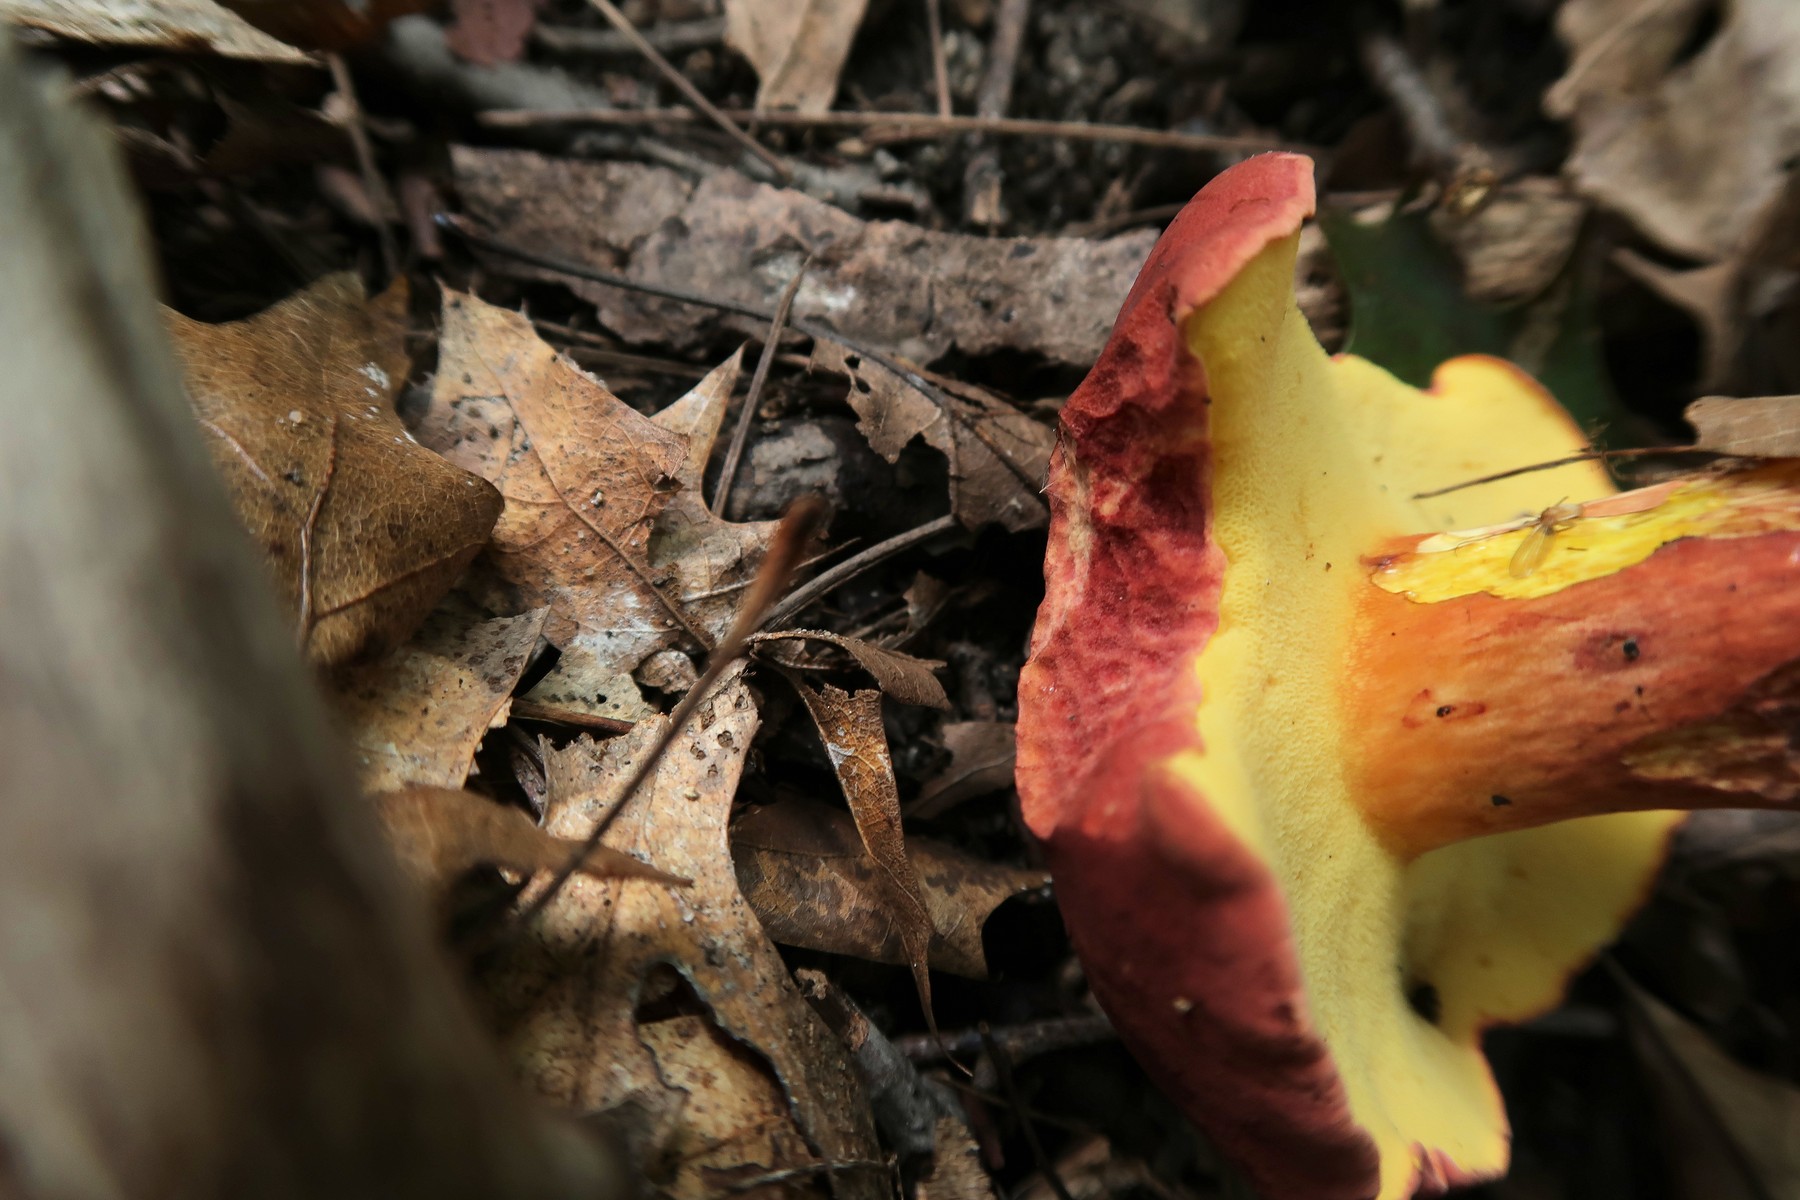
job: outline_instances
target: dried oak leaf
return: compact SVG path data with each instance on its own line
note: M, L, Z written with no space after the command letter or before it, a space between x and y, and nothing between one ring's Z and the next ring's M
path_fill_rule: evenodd
M471 792L437 787L416 787L374 795L375 806L403 867L428 887L441 887L475 866L491 865L526 874L557 871L582 847L579 839L558 838L537 827L525 813ZM668 885L687 885L690 880L660 870L617 849L601 845L586 853L579 871L593 878L646 880Z
M466 781L476 750L488 730L506 723L511 699L549 615L546 607L522 615L485 620L446 604L434 612L410 641L377 660L344 668L330 680L330 695L354 745L360 780L368 792L386 792L411 784L457 789Z
M864 850L852 820L840 810L810 801L790 800L745 812L732 826L732 848L739 884L771 938L781 943L900 965L907 964L907 955L879 878L880 870ZM978 979L987 975L981 932L988 916L1005 900L1048 883L1046 872L986 863L946 844L917 836L907 839L906 852L917 875L935 930L928 955L931 967Z
M645 418L540 339L523 315L447 290L438 375L420 436L450 459L492 481L507 498L507 512L496 527L479 579L495 606L551 606L546 634L564 653L558 665L529 695L539 705L631 721L653 714L631 675L645 658L677 644L707 648L727 622L736 597L733 588L754 573L773 523L730 524L708 514L697 493L698 474L740 366L736 355L658 418Z
M1758 211L1779 191L1800 143L1800 7L1787 0L1739 0L1722 8L1716 33L1690 58L1682 57L1687 39L1715 6L1690 0L1572 0L1558 11L1558 28L1571 53L1571 69L1547 96L1546 107L1573 120L1574 146L1564 169L1580 192L1625 217L1666 250L1706 262L1720 260L1740 246Z
M773 312L780 293L809 254L813 256L792 308L793 319L818 322L862 343L927 364L955 348L973 356L1011 349L1059 364L1086 366L1094 360L1155 236L1146 231L1109 238L993 238L928 231L908 221L864 221L801 192L764 186L732 171L718 171L695 184L666 167L550 159L530 152L456 147L453 151L457 189L471 213L512 243L645 281L683 288ZM691 347L705 344L725 325L761 333L766 323L733 318L495 258L494 269L560 283L594 303L604 324L628 340Z
M943 709L950 708L949 701L933 671L945 665L940 661L924 659L879 646L865 640L822 630L791 630L752 636L752 644L788 641L817 641L832 645L846 652L876 680L883 693L906 703Z
M496 489L415 442L393 411L393 396L406 376L404 284L366 301L360 280L346 273L331 275L250 319L210 326L165 309L166 320L183 368L188 394L240 518L266 554L307 656L329 666L404 641L483 546L503 506Z
M305 63L311 61L305 53L263 32L215 0L58 0L0 0L0 21L41 30L69 39L105 45L140 46L181 53L205 50L224 57L274 63Z
M1016 732L1013 722L989 721L968 721L946 724L942 732L943 741L951 756L951 762L945 770L924 784L917 798L908 808L908 815L921 818L935 817L968 799L1012 787L1016 754Z
M882 692L876 689L850 693L827 684L816 688L792 673L789 678L813 719L849 807L866 856L876 865L875 882L898 936L928 1023L933 1023L928 953L936 931L917 871L907 854L892 759L881 714Z
M1044 526L1049 514L1041 494L1055 437L1051 429L993 395L972 387L941 388L942 400L934 400L884 365L867 359L835 341L820 339L815 343L810 367L845 375L852 383L846 399L859 418L858 427L875 451L892 463L917 435L948 458L952 512L970 529L994 522L1013 532Z
M749 60L760 81L755 103L758 108L792 108L804 112L827 112L837 92L840 75L867 5L867 0L724 0L727 44Z
M729 679L681 730L654 774L610 824L602 844L647 857L693 878L692 888L675 890L629 881L571 880L485 981L507 1046L537 1090L579 1112L596 1113L628 1107L658 1115L663 1141L679 1143L684 1105L706 1102L703 1072L664 1076L670 1043L638 1016L653 968L666 965L677 971L735 1053L769 1073L781 1091L800 1142L751 1139L742 1144L750 1166L766 1171L875 1160L879 1157L867 1102L835 1038L806 1004L738 888L725 829L747 752L759 721L742 679ZM655 716L603 746L584 738L545 755L549 789L545 829L563 837L583 838L619 800L618 790L661 733L664 719ZM881 1200L886 1194L882 1173L847 1169L832 1174L832 1188L846 1200Z
M1635 985L1621 972L1614 973L1623 986L1629 1036L1659 1116L1676 1195L1714 1200L1756 1200L1800 1194L1800 1087L1786 1079L1749 1069L1734 1060L1702 1030Z
M1688 404L1684 417L1696 431L1695 445L1723 454L1748 457L1800 457L1800 395L1742 397L1706 396Z

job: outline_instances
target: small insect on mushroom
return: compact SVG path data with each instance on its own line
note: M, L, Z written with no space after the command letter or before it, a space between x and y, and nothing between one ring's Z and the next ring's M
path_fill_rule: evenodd
M1545 560L1555 534L1565 530L1585 513L1584 504L1559 502L1545 508L1531 523L1531 528L1509 562L1509 575L1521 579L1531 576Z

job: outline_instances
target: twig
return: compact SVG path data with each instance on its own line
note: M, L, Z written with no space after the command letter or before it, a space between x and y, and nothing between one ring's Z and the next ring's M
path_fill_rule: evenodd
M633 726L634 722L562 708L521 697L511 699L509 711L511 717L557 723L602 731L614 734L628 732Z
M794 591L773 608L763 624L770 626L779 625L837 587L877 564L913 546L957 527L957 520L953 513L938 518L880 542L829 569Z
M708 99L644 37L611 0L588 0L592 5L697 109L751 153L771 168L783 182L791 178L791 170L782 159L753 138Z
M1033 1157L1038 1170L1059 1200L1074 1200L1054 1163L1045 1152L1033 1122L1025 1112L1025 1104L1014 1079L1006 1050L993 1038L985 1023L979 1028L987 1060L993 1063L1000 1089L1008 1104L1019 1116L1019 1128Z
M994 16L988 62L977 90L975 115L985 118L1004 117L1009 107L1018 58L1031 7L1031 0L1002 0ZM964 215L973 223L990 227L999 225L1004 217L1001 196L1002 177L997 148L991 145L983 145L972 155L964 173Z
M475 247L562 274L636 292L772 322L774 313L762 308L687 290L636 280L570 260L525 249L479 231L465 218L452 214L439 214L437 221ZM814 339L832 341L888 370L928 400L950 420L988 448L1015 479L1036 493L1044 481L1028 476L1024 469L978 425L965 416L944 390L924 377L918 369L880 350L830 328L797 318L790 318L789 327Z
M1107 1017L1096 1015L1046 1018L988 1030L986 1034L1012 1054L1020 1058L1030 1058L1042 1053L1075 1046L1116 1040L1117 1034ZM983 1030L966 1030L945 1034L941 1043L926 1035L913 1035L895 1039L896 1046L911 1059L918 1062L936 1061L945 1051L968 1055L979 1053L983 1046Z
M1438 489L1413 494L1412 499L1430 499L1468 488L1532 473L1588 461L1687 454L1705 454L1717 456L1718 452L1697 446L1672 446L1607 450L1591 450L1567 457L1528 465L1464 481Z
M610 826L657 767L664 755L725 671L740 657L751 634L765 624L765 615L776 597L784 590L823 516L824 503L816 497L805 497L793 504L783 518L763 562L730 630L716 645L701 676L670 715L662 733L620 790L618 799L596 823L591 833L530 903L519 914L511 927L523 928L539 916L601 842Z
M764 126L884 131L883 141L928 140L977 133L1018 137L1047 137L1132 144L1191 152L1235 151L1244 152L1278 149L1317 153L1319 148L1268 137L1187 133L1136 126L1016 118L881 112L842 112L808 113L773 110L727 109L719 111L727 118L752 121ZM631 126L650 124L693 124L703 120L701 114L682 108L652 109L513 109L479 114L479 122L493 128L513 128L552 124Z
M738 416L715 489L711 507L714 514L723 516L733 483L747 440L753 417L772 364L777 355L781 338L794 299L811 261L810 254L802 263L781 293L748 390Z
M618 30L597 30L540 24L534 27L533 37L537 44L552 52L603 54L636 53L638 47ZM643 40L661 52L672 53L703 48L718 44L724 38L726 23L722 16L684 21L663 22L641 33Z
M351 75L341 55L332 52L326 56L337 94L342 97L344 106L343 125L350 139L364 184L375 210L374 222L384 269L389 280L396 277L400 270L399 255L386 217L392 203L384 179L379 173Z
M940 0L925 0L925 7L938 115L948 117L953 113L949 84Z
M1416 158L1440 176L1445 186L1444 201L1450 210L1467 216L1480 208L1499 177L1489 151L1456 131L1427 80L1405 50L1393 38L1379 32L1364 36L1361 46L1363 62L1372 82L1391 102L1410 138Z

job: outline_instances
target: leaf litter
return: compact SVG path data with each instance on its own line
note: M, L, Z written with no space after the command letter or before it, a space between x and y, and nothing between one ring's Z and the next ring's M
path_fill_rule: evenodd
M764 310L810 253L795 315L813 339L813 373L842 376L865 437L894 467L938 486L934 454L948 462L949 512L981 541L934 523L928 567L950 583L936 587L929 576L902 597L892 594L917 562L821 596L810 594L802 628L763 636L755 643L757 661L800 666L817 697L817 671L865 670L893 698L928 702L941 688L929 659L895 656L892 646L940 655L954 664L954 718L943 725L934 713L855 709L858 738L880 738L886 765L854 786L865 799L874 840L911 863L932 933L926 959L934 969L979 971L982 925L1014 886L1027 890L1042 876L970 857L951 868L934 865L935 842L902 835L892 800L918 786L904 815L944 821L958 847L998 837L1014 848L1004 794L1009 782L1010 654L984 626L994 607L981 594L1009 596L1002 571L978 560L1042 522L1036 484L1051 440L1047 419L1062 385L1059 369L1086 366L1140 260L1149 233L1124 238L1043 236L1043 231L1122 229L1190 190L1213 164L1074 157L1061 141L1003 143L1008 230L1037 236L970 238L945 197L976 139L942 139L936 144L875 150L881 138L864 131L834 142L829 126L803 132L771 122L756 131L794 166L795 186L787 190L717 165L711 133L630 122L662 85L613 59L586 96L606 96L619 110L613 128L572 133L559 151L582 157L548 158L543 153L451 148L461 198L470 212L507 237L641 280L710 293ZM1549 153L1527 152L1500 124L1468 124L1509 168L1486 204L1468 212L1401 195L1411 249L1397 236L1374 247L1388 263L1434 246L1447 270L1434 265L1427 289L1405 285L1411 308L1428 292L1436 318L1413 332L1463 341L1444 350L1496 350L1547 367L1557 354L1539 352L1606 336L1609 364L1642 354L1619 330L1641 320L1616 304L1624 274L1693 316L1706 342L1704 381L1659 410L1672 419L1681 403L1705 392L1740 392L1752 399L1709 398L1693 411L1700 443L1725 454L1793 453L1785 395L1797 390L1794 173L1782 165L1771 188L1769 148L1789 135L1784 14L1767 3L1699 4L1655 0L1567 0L1558 15L1574 60L1548 104L1570 123L1577 150L1558 181L1542 172L1553 170L1558 132L1539 119L1531 137L1549 136ZM523 296L567 328L600 363L633 415L618 414L640 439L636 478L621 484L621 496L642 494L640 518L621 526L616 557L631 582L593 585L580 576L593 565L570 550L576 566L561 574L554 545L536 588L495 570L502 551L496 542L446 606L426 596L408 617L413 624L437 603L426 625L404 640L410 624L370 639L400 648L330 673L379 690L361 721L369 786L437 781L450 790L380 794L375 801L417 867L440 877L495 863L519 883L566 864L572 839L559 840L523 814L570 771L558 758L579 748L594 761L629 755L662 719L655 713L699 679L697 664L745 591L764 542L753 526L708 523L699 506L699 482L733 393L739 391L741 359L719 364L690 397L646 423L634 410L651 408L631 385L625 343L666 367L699 374L729 351L738 336L766 337L767 319L638 296L479 255L492 269L478 290L513 305ZM917 968L901 934L908 900L866 845L855 818L836 808L797 802L787 766L815 780L809 737L789 726L754 748L763 764L726 835L710 843L713 867L730 869L758 918L683 945L660 968L613 911L655 893L656 917L633 912L666 950L682 914L718 907L735 921L742 916L720 889L678 862L664 862L662 818L640 839L636 869L692 874L699 883L678 892L668 882L578 880L553 902L552 917L578 892L595 933L554 965L567 980L560 992L533 985L570 1013L604 1013L585 1041L570 1019L562 1046L574 1047L567 1063L548 1052L529 1059L532 1077L554 1081L548 1091L597 1071L616 1045L631 1069L610 1110L623 1126L653 1135L638 1144L652 1185L675 1196L739 1191L839 1190L880 1174L865 1167L879 1148L868 1142L825 1153L794 1103L790 1050L768 1053L745 1036L734 1012L723 1015L694 979L717 991L724 969L682 966L750 948L781 970L765 938ZM1151 93L1168 70L1119 54L1114 17L1040 0L1033 7L1002 0L1000 10L1029 8L1018 95L1032 114L1058 88L1094 85L1108 64L1124 69L1093 96L1148 123L1231 123L1239 82L1234 74L1199 108ZM457 416L472 436L479 416L497 412L493 437L505 440L496 461L520 475L506 495L525 514L556 515L553 487L531 476L532 457L543 447L568 453L542 471L550 484L585 478L589 432L584 422L603 402L574 382L547 436L498 387L468 389ZM956 1147L965 1175L940 1181L948 1195L973 1196L989 1190L989 1175L1018 1189L1017 1131L1043 1109L1065 1117L1070 1110L1050 1102L1069 1070L1059 1065L1010 1125L993 1100L966 1099L978 1137L940 1127L937 1145ZM819 57L803 63L816 87L839 89L838 107L855 111L930 107L929 85L912 97L879 71L863 76L865 61L902 60L906 70L929 81L925 44L885 38L907 6L878 6L862 19L884 23L846 70ZM1165 1183L1084 1130L1037 1156L1028 1194L1058 1195L1057 1173L1080 1195L1130 1187L1162 1193ZM684 44L681 62L722 104L749 87L750 74L718 50L718 20L685 0L657 0L631 8L647 34L703 38ZM771 348L778 364L765 398L755 407L756 443L816 418L810 406L827 393L797 370L796 336ZM1704 1026L1750 1062L1784 1064L1761 1051L1781 1038L1785 1008L1752 1017L1686 1003L1705 981L1669 988ZM966 79L998 45L996 7L984 0L945 0L951 77ZM1436 14L1408 36L1432 80L1480 67L1493 55L1457 49L1458 6L1425 6ZM577 619L614 605L657 627L643 656L620 654L602 669L588 648L595 638ZM634 807L665 782L685 778L721 821L730 800L718 803L694 773L727 765L704 747L696 760L685 739L608 831L608 850ZM1055 991L1055 999L1028 998L1033 1011L1064 1011L1081 1002L1047 969L1040 977L1008 980L1009 962L991 994L1013 1000ZM1527 1080L1518 1103L1522 1171L1543 1136L1542 1074ZM485 774L469 775L474 745L527 702L535 734L551 723L548 743L525 737L517 724L481 752ZM252 197L264 236L310 254L289 214ZM548 677L525 669L539 619L561 636ZM577 740L554 722L588 720L590 729L633 721L643 727L609 744ZM506 29L488 29L489 49L511 54L530 0L488 6L511 11ZM1024 398L1051 397L1026 409L928 373L965 374ZM891 1001L904 987L897 972L836 970L863 995L876 977ZM1342 310L1346 277L1355 273L1328 261L1313 282ZM392 113L374 118L379 155L390 157L404 138ZM740 511L766 517L793 494L757 485L759 504ZM590 333L585 310L569 317L565 290L595 302L602 332ZM1351 278L1353 315L1371 335L1370 291ZM534 72L550 74L527 61L516 74L487 73L493 97ZM1776 1144L1755 1122L1736 1122L1733 1139L1744 1144ZM680 605L694 629L666 628L658 596ZM1754 1008L1768 1000L1767 982L1740 982L1740 1000ZM1401 181L1377 178L1367 199L1392 205ZM808 1083L799 1090L856 1109L861 1099ZM1769 866L1766 848L1739 851L1745 875ZM605 960L622 944L641 969L609 972ZM554 530L565 543L587 528L571 510ZM901 509L894 529L919 525L917 495ZM317 515L326 518L337 501L339 460ZM853 512L839 537L851 543L870 529ZM855 6L788 6L784 20ZM1584 215L1593 205L1623 216L1599 229ZM471 278L453 246L446 277L465 283ZM872 474L880 469L866 453L837 469ZM1597 1145L1590 1171L1597 1176L1618 1160ZM503 972L518 950L490 955L482 969ZM1745 135L1690 137L1691 126L1736 129ZM1497 118L1493 96L1475 96L1477 118ZM1534 113L1542 88L1512 88ZM1514 305L1460 321L1454 309ZM540 349L504 352L509 361L537 361ZM467 781L513 802L453 789ZM1691 1077L1729 1073L1704 1064L1685 1068ZM764 87L787 66L757 66ZM236 213L206 210L206 221L229 224ZM176 275L187 296L218 302ZM1197 1196L1230 1186L1212 1178L1199 1185ZM1120 1133L1116 1117L1083 1121ZM1688 1152L1685 1136L1669 1138L1672 1155ZM493 769L510 755L518 780ZM484 139L505 141L497 122L481 132ZM1766 1100L1769 1114L1785 1113L1780 1096ZM1504 63L1508 85L1526 64ZM834 431L849 434L848 419L833 414ZM414 228L414 249L435 258ZM437 191L451 195L451 179L440 173ZM629 768L608 773L615 792ZM1002 1150L1013 1151L1013 1165L996 1167ZM912 212L910 221L868 218ZM1088 176L1106 175L1104 196Z
M653 1144L681 1155L685 1114L690 1108L731 1107L731 1100L709 1101L705 1071L692 1067L664 1074L672 1056L702 1055L729 1080L745 1074L735 1064L745 1057L780 1090L781 1106L710 1114L708 1120L753 1119L754 1129L716 1130L710 1145L728 1151L736 1162L703 1161L708 1172L737 1167L760 1173L880 1160L867 1103L839 1045L802 997L738 888L727 836L729 814L759 717L748 687L734 677L703 703L649 781L629 803L615 791L660 734L660 718L648 718L622 737L600 745L585 737L545 755L549 794L545 829L561 838L582 839L614 805L626 805L607 830L603 844L692 877L693 887L678 889L640 882L574 879L551 901L538 920L488 968L483 984L505 1044L532 1086L575 1112L598 1114L629 1107L648 1116ZM830 1172L830 1187L842 1197L873 1200L885 1194L884 1172L863 1167ZM694 1021L673 1029L655 1029L654 1014L689 992L689 1012L724 1035L716 1040ZM694 1183L678 1194L707 1194Z
M531 660L549 613L544 607L517 616L483 619L460 605L442 605L409 642L379 659L342 669L328 681L333 702L351 737L361 783L369 793L389 791L410 784L455 789L466 781L478 746L490 729L506 725L514 691Z
M301 645L314 662L335 665L405 640L484 546L502 508L501 496L486 480L457 467L418 443L400 422L392 402L410 367L404 344L407 293L403 283L368 301L356 276L337 273L247 320L211 325L166 310L166 318L200 427L241 520L265 555Z

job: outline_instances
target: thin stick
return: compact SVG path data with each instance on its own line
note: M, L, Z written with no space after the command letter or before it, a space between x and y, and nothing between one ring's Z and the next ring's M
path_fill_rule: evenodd
M711 653L705 670L672 712L663 731L620 790L617 802L598 820L587 838L513 922L513 928L522 928L538 917L579 869L589 854L599 846L607 830L660 763L667 751L725 671L742 655L750 636L765 623L765 615L776 596L783 591L824 515L824 502L816 497L804 497L789 508L772 540L768 552L730 630Z
M938 114L943 117L949 117L953 113L949 84L940 0L925 0L925 6Z
M611 0L588 0L592 5L697 109L751 153L771 168L782 181L790 180L792 171L783 160L752 137L708 99L645 38Z
M375 227L385 272L391 280L400 272L399 256L386 215L391 200L385 181L379 173L351 75L341 55L332 53L326 55L336 91L343 98L346 111L344 126L352 144L364 185L375 208Z
M616 54L636 51L634 44L619 32L539 24L534 27L532 37L537 44L553 52L563 53ZM664 53L685 51L715 45L723 40L726 24L724 17L710 17L681 22L665 22L640 33L645 41Z
M953 514L948 514L876 544L822 573L789 595L769 613L764 625L775 626L787 620L827 593L882 561L930 538L957 527L957 520Z
M1031 0L1001 0L994 15L988 62L976 93L976 115L986 118L1004 117L1010 104L1017 63L1031 7ZM1004 217L1001 195L1003 180L997 148L987 143L979 147L971 157L964 171L964 213L974 223L989 226L999 225Z
M772 364L777 355L780 341L793 301L811 261L810 254L802 263L781 293L748 390L738 416L716 486L711 508L715 514L723 516L737 470L746 445L752 420Z
M437 221L475 247L565 275L632 291L772 322L774 313L759 307L682 289L633 279L571 260L528 250L479 231L466 218L441 212ZM916 368L880 350L830 328L799 319L790 319L789 327L809 337L831 341L889 370L941 410L945 416L987 447L1015 479L1033 492L1040 490L1044 481L1029 476L981 426L968 419L941 388L929 381Z
M1319 148L1268 137L1196 134L1136 126L999 117L878 112L803 113L776 110L725 109L720 111L728 118L753 121L765 126L885 131L884 141L939 139L975 133L1020 137L1049 137L1132 144L1175 150L1200 152L1284 149L1317 153ZM682 107L638 110L590 109L545 110L511 109L480 113L479 123L496 128L529 127L546 124L581 124L619 126L655 124L694 124L703 119L700 114Z
M1527 465L1461 482L1434 490L1413 494L1412 499L1425 499L1434 498L1471 487L1507 479L1523 475L1588 461L1690 454L1705 454L1717 456L1718 452L1695 446L1674 446L1607 450L1592 450L1559 459Z
M1019 1116L1019 1127L1040 1173L1058 1200L1074 1200L1054 1163L1046 1153L1030 1117L1025 1115L1026 1107L1013 1075L1007 1051L993 1037L987 1026L984 1022L980 1029L985 1054L994 1067L998 1083L1008 1104Z

